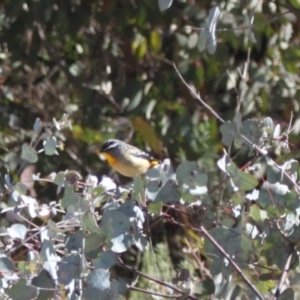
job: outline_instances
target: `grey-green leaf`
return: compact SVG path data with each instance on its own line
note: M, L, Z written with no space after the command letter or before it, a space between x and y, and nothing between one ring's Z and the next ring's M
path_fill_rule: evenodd
M25 279L21 278L17 283L13 284L11 288L7 291L7 295L11 298L9 299L20 300L30 300L35 299L38 293L38 292L37 288L33 286L28 284Z
M162 12L168 9L172 4L173 0L158 0L158 3L160 11Z
M36 150L32 147L27 144L23 144L22 147L21 158L31 163L34 163L38 161L38 156Z
M45 154L50 156L56 154L57 141L56 140L54 137L51 137L50 139L46 141L44 145L45 153Z

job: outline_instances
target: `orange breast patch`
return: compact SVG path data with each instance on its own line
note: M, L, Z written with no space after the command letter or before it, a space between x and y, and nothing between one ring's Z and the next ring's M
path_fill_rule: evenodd
M104 155L110 165L114 165L116 162L117 161L116 158L115 158L109 154L104 152L102 154Z

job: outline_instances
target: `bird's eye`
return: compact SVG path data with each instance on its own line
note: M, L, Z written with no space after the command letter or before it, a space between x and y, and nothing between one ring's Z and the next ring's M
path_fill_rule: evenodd
M117 145L116 144L116 142L114 141L109 141L107 146L110 147Z
M109 140L105 142L102 147L102 150L106 150L114 148L116 145L116 141L112 140Z

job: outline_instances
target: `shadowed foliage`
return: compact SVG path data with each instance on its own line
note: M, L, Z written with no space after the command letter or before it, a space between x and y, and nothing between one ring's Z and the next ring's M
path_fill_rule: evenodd
M0 152L1 243L0 247L1 295L15 299L152 299L173 298L200 299L299 299L299 194L298 136L300 129L299 67L300 55L299 49L300 7L297 1L219 1L143 0L137 1L107 0L62 1L56 0L5 0L0 3ZM162 165L137 178L127 179L113 172L97 151L110 138L116 138L137 146L163 161Z

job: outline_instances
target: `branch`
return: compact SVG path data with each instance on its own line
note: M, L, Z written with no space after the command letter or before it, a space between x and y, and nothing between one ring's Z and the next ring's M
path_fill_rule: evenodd
M191 295L187 295L186 294L186 292L184 292L172 285L160 280L156 279L145 274L139 271L134 268L124 264L124 263L119 261L116 265L120 266L133 272L140 276L145 278L156 283L166 287L172 290L181 295L185 295L186 295L186 299L193 300L197 300L198 298ZM173 298L174 300L174 296L173 294Z
M275 293L275 297L278 298L280 296L282 288L287 277L288 273L289 269L290 271L291 262L294 250L294 247L291 251L291 252L287 259L279 282Z
M252 283L246 276L240 268L232 259L230 256L208 232L203 226L200 226L200 229L205 237L213 244L216 248L229 262L236 271L242 278L244 281L253 292L260 300L264 300L264 298L257 289Z
M235 270L241 277L246 284L260 300L264 300L264 298L257 289L247 277L240 268L233 260L230 256L222 247L209 233L203 226L200 226L200 229L190 226L188 226L188 228L203 234L216 248L229 262L231 265ZM178 222L172 219L171 223L172 223L185 227L187 227L186 225ZM170 220L166 220L168 221L170 222Z
M217 119L223 123L225 123L225 121L218 115L216 111L203 101L199 93L196 93L193 88L189 86L182 76L177 68L175 63L173 63L173 66L176 72L180 78L181 80L184 84L196 98L200 104L201 104L214 115Z
M164 298L175 299L181 297L182 297L182 295L178 296L170 295L163 294L152 291L150 291L143 289L135 287L130 286L129 289L135 291L150 295Z

